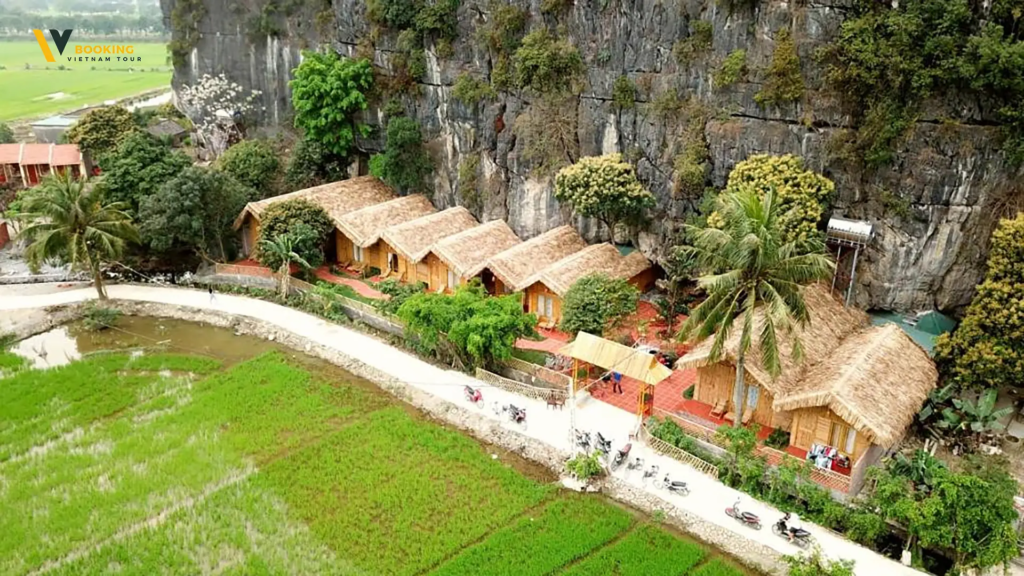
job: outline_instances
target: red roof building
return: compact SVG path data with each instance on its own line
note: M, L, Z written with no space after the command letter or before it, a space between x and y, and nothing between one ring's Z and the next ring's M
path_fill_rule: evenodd
M53 172L62 172L69 169L74 177L78 177L86 172L82 154L76 144L39 144L19 143L17 144L0 144L0 183L9 182L16 182L28 187L38 184L42 177Z

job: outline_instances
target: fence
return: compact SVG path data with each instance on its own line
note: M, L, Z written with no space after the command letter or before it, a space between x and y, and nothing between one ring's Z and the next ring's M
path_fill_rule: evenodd
M476 378L498 388L514 393L542 400L548 400L553 398L558 401L564 402L568 398L568 393L567 389L558 389L538 387L531 386L499 375L477 367L475 374Z
M657 452L661 453L690 466L699 471L717 480L718 476L718 467L699 458L652 435L645 424L641 429L641 439Z
M555 371L548 368L513 357L511 357L503 362L510 368L527 374L537 379L548 383L558 388L567 390L571 384L571 378L567 375Z
M218 263L213 266L213 271L215 274L234 275L256 276L266 278L275 278L276 280L277 275L268 269L263 267L251 266L244 266L229 264L222 264Z

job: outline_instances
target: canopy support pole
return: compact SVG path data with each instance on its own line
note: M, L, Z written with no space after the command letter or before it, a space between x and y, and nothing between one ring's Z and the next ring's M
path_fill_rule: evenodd
M845 301L845 305L849 306L851 296L855 281L856 269L859 253L859 245L855 250L853 261L851 269L851 277L846 296Z

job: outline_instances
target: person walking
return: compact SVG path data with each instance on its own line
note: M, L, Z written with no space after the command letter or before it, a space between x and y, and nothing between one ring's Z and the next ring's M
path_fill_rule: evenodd
M613 372L613 393L623 394L623 390L621 384L622 375L617 372Z
M215 294L213 290L212 285L209 285L208 288L209 296L211 305L215 303Z

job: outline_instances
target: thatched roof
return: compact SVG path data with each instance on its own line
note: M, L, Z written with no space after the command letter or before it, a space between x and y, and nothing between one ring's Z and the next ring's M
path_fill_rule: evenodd
M574 358L653 385L671 376L672 370L661 364L653 354L635 349L585 332L579 332L573 342L559 349L558 354Z
M503 220L494 220L440 240L431 249L446 266L460 278L471 278L479 274L484 268L489 258L520 243L520 239Z
M561 226L504 251L492 257L487 263L487 267L513 292L520 291L536 282L541 272L550 265L586 247L586 241L570 226Z
M926 352L898 326L892 323L866 329L845 339L827 360L810 369L802 381L786 394L775 399L775 410L790 410L808 407L825 406L875 443L887 448L899 441L904 431L911 423L938 380L937 370Z
M356 210L392 199L395 195L391 188L373 176L363 176L288 193L247 204L234 223L234 228L239 229L248 214L258 220L263 212L271 205L290 200L305 199L323 208L336 225L342 216Z
M420 262L429 252L431 247L435 242L471 228L477 226L478 222L466 208L459 206L418 218L405 223L387 228L380 236L400 254L411 262Z
M384 230L388 227L408 222L437 211L424 195L411 195L398 198L351 212L340 218L337 224L337 228L356 245L365 248L370 246L377 242Z
M804 296L810 316L809 324L795 329L804 350L804 358L798 363L792 356L792 338L780 337L781 375L774 381L762 366L756 343L746 355L745 367L749 376L773 395L775 411L817 406L828 406L839 416L878 444L887 447L897 440L918 410L937 380L937 372L929 356L896 326L871 327L865 313L846 306L830 294L828 286L816 284L804 288ZM708 365L713 337L702 342L678 361L676 368ZM721 362L734 364L742 327L737 320L730 333ZM754 325L755 335L762 327L762 316L758 313Z
M616 247L608 243L590 246L570 255L547 267L541 274L539 280L559 296L564 297L569 288L579 279L590 274L601 273L613 278L629 279L650 268L652 264L637 250L623 257Z

